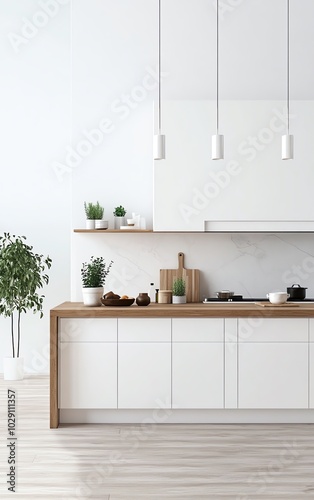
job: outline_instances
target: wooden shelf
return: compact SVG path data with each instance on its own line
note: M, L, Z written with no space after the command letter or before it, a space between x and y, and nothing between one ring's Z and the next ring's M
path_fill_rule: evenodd
M154 232L152 230L136 229L116 230L118 229L74 229L73 231L76 233L150 233Z

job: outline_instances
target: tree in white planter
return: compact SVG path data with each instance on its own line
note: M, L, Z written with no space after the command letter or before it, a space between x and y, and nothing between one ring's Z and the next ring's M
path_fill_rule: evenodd
M21 313L25 313L29 310L33 310L33 313L39 312L42 319L43 314L43 303L44 295L39 295L37 291L49 282L49 278L46 273L46 269L50 269L52 261L50 258L33 252L33 247L26 244L26 240L25 236L12 236L8 233L4 233L0 238L0 314L11 318L11 328L12 358L4 358L4 373L5 379L13 379L23 378L23 358L19 358L20 352ZM14 323L14 313L17 313L17 329ZM17 348L16 345L16 335L17 337Z
M81 274L83 290L83 297L84 305L89 306L101 306L101 298L103 294L103 289L107 275L109 274L113 261L111 261L107 267L103 257L98 257L96 258L92 256L89 263L82 263Z

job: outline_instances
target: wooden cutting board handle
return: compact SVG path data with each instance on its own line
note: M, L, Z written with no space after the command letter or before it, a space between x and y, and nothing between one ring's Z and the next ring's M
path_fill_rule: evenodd
M183 252L179 252L178 255L178 268L179 270L183 270L184 268L184 254Z

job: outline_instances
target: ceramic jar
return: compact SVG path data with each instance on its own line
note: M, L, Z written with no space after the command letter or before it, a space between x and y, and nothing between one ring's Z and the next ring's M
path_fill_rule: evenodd
M139 293L138 297L136 298L136 302L138 306L146 306L150 304L150 298L148 294L149 293Z

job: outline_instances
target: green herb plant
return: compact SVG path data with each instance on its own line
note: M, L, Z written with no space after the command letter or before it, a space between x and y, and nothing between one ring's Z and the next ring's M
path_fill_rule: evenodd
M121 206L116 207L113 212L114 216L119 217L124 217L126 215L126 211L124 207L120 205Z
M94 257L92 256L89 263L86 262L82 264L81 273L83 288L91 288L100 287L104 286L106 278L110 271L113 261L111 261L107 267L103 257Z
M186 293L186 285L185 281L182 277L180 278L176 278L173 283L172 292L174 296L184 296Z
M26 244L26 237L11 235L7 233L0 237L0 314L11 318L11 335L12 351L13 357L19 357L20 349L21 313L31 309L35 313L39 312L42 319L43 315L43 305L44 295L39 295L37 290L49 283L49 278L45 271L51 267L52 260L50 258L33 252L33 247ZM14 324L14 313L17 312L17 349L15 349L16 328Z
M87 220L88 219L93 220L97 219L102 219L104 214L104 208L100 205L98 200L96 204L84 202L84 207Z

